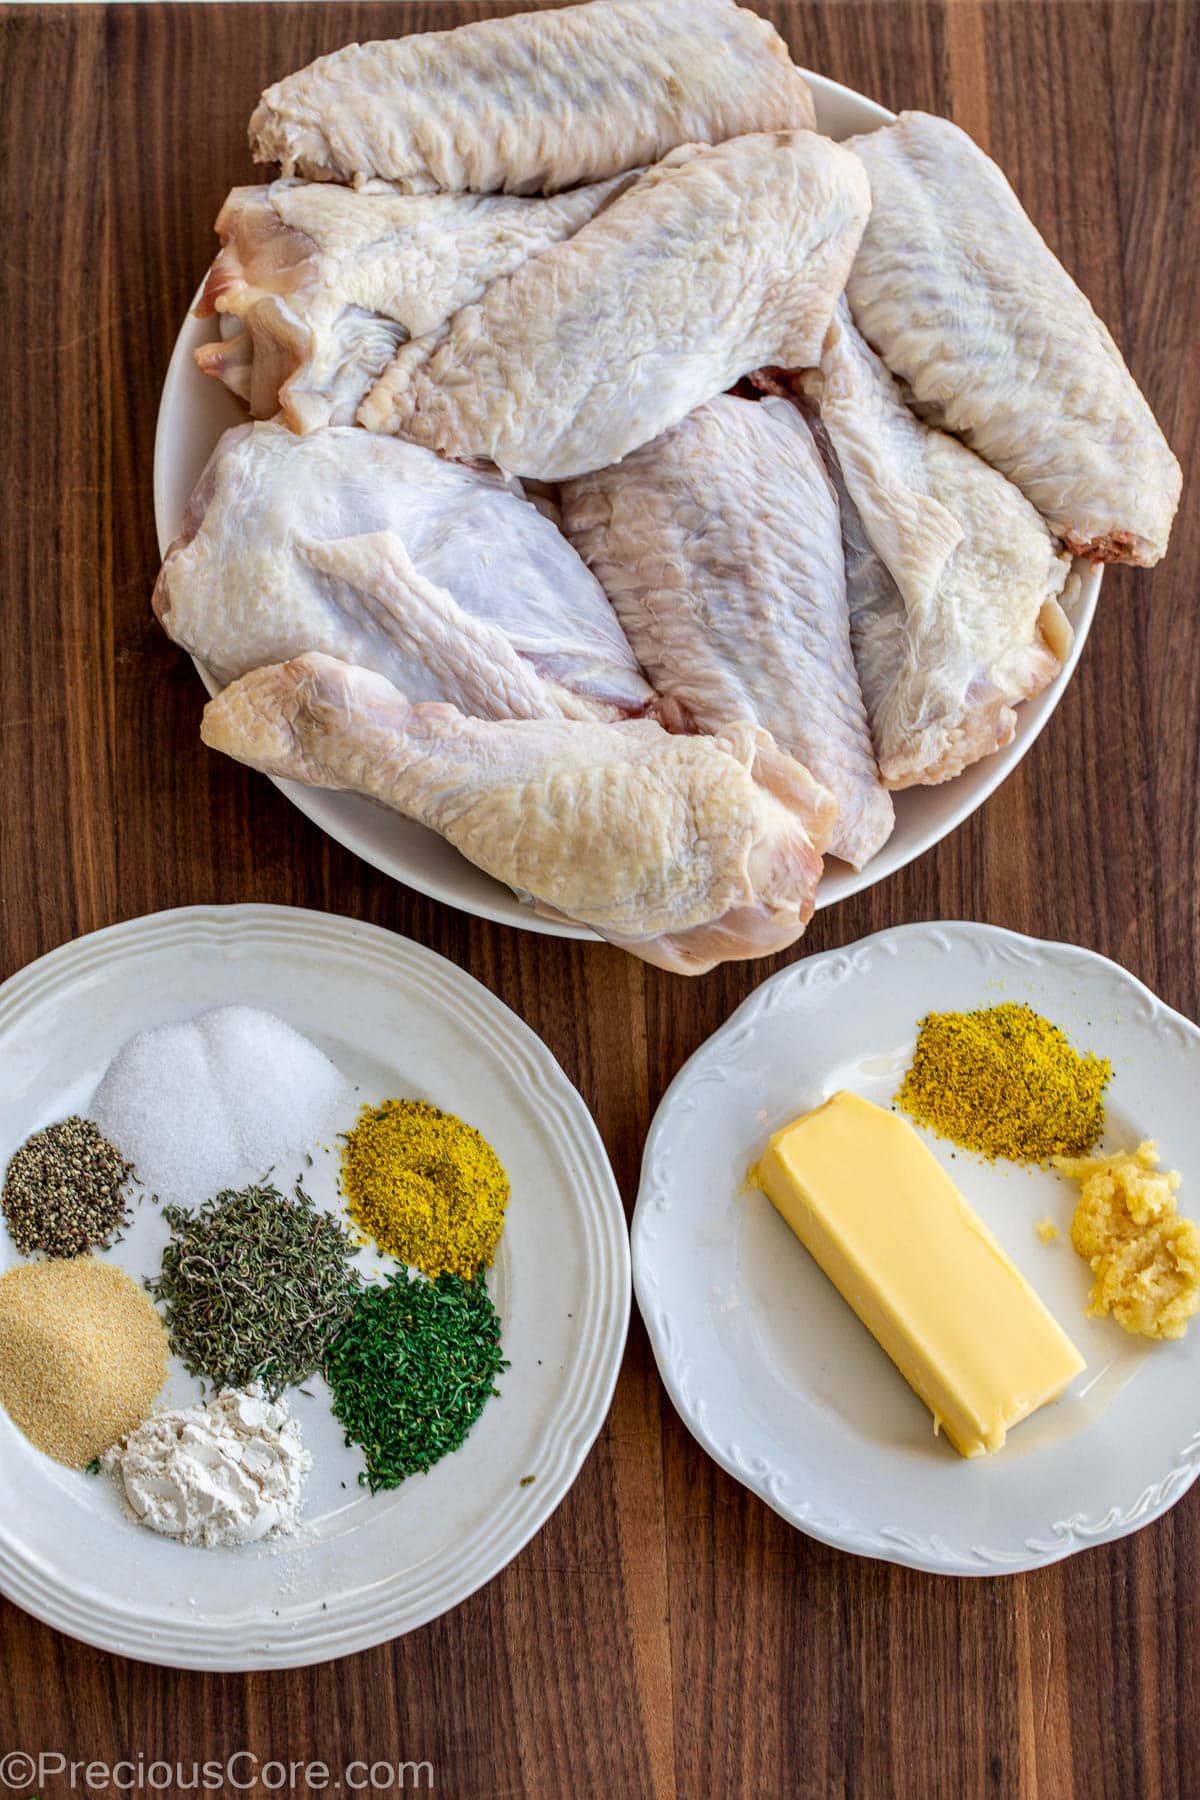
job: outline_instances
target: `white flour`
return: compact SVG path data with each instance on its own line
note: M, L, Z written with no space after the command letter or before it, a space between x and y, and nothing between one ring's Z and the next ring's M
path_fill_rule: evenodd
M303 1485L312 1461L284 1399L273 1403L257 1383L244 1391L226 1389L204 1405L153 1414L103 1459L131 1512L148 1527L194 1545L217 1547L255 1542L292 1531L297 1521Z

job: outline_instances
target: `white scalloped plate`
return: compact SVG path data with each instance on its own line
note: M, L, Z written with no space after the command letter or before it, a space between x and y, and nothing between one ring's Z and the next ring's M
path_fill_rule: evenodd
M292 1401L314 1459L300 1534L269 1549L205 1551L181 1546L123 1518L108 1480L75 1473L39 1454L0 1411L0 1591L30 1612L87 1643L152 1662L199 1669L242 1670L310 1664L386 1641L445 1612L494 1576L542 1526L572 1484L607 1414L626 1337L630 1300L628 1237L621 1203L602 1143L585 1105L545 1046L509 1009L459 968L412 942L361 922L287 908L252 905L164 912L97 932L49 954L0 987L0 1168L29 1131L86 1105L108 1060L133 1031L233 1000L269 1009L320 1043L370 1101L396 1094L427 1098L475 1123L496 1148L512 1179L512 1200L489 1284L502 1318L504 1351L512 1363L463 1448L393 1492L372 1497L356 1486L361 1459L344 1445L320 1379ZM138 1277L156 1270L166 1230L156 1209L145 1203L112 1258ZM305 1181L319 1203L336 1207L335 1158L317 1147ZM166 1398L188 1404L199 1387L174 1364ZM0 1270L18 1260L0 1224Z
M1153 1136L1166 1163L1183 1171L1182 1210L1200 1212L1200 1032L1116 964L1085 950L968 923L904 926L796 964L765 982L684 1066L662 1101L648 1139L633 1227L634 1286L665 1385L684 1422L711 1456L795 1526L832 1546L934 1572L991 1575L1034 1568L1138 1529L1174 1505L1200 1471L1200 1321L1180 1343L1150 1344L1083 1314L1091 1276L1066 1235L1078 1189L1052 1174L1008 1165L989 1166L929 1136L930 1146L1082 1351L1089 1366L1061 1401L1018 1426L998 1455L965 1461L932 1432L931 1417L763 1196L741 1186L747 1169L773 1130L843 1086L887 1104L909 1062L918 1019L926 1012L1024 1000L1113 1063L1106 1142L1122 1147ZM1049 1215L1063 1236L1044 1246L1034 1226Z
M309 788L281 779L275 784L300 811L332 838L376 868L424 894L474 915L549 935L581 939L594 938L586 929L537 916L505 887L473 866L441 837L361 796ZM830 858L817 898L817 909L835 904L884 880L932 848L971 816L1022 760L1054 711L1075 669L1094 616L1100 585L1100 572L1078 562L1079 587L1067 607L1075 632L1074 644L1060 675L1039 695L1019 708L1016 735L1008 747L939 787L911 789L896 795L896 830L883 849L862 872ZM154 457L154 501L159 548L163 555L179 531L188 499L222 431L246 421L246 411L219 382L198 372L192 350L220 336L216 318L200 320L188 313L179 333L164 383L157 424ZM878 103L821 76L806 72L814 97L819 127L836 140L874 129L895 117ZM218 687L199 662L196 666L211 695Z

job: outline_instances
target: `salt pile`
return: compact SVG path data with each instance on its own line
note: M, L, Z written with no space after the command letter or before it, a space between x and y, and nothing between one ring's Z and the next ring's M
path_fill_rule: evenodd
M133 1164L142 1183L164 1201L194 1206L222 1188L243 1186L275 1170L278 1183L289 1186L303 1150L321 1135L350 1090L346 1077L310 1041L269 1013L237 1005L213 1009L190 1021L145 1031L132 1037L112 1061L93 1098L89 1116Z

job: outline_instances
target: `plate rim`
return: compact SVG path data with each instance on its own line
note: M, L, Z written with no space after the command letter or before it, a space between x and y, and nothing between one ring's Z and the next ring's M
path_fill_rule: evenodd
M100 967L119 966L124 953L186 946L202 929L211 941L253 946L256 934L283 944L297 931L320 950L320 935L360 952L371 946L380 957L397 957L434 978L446 994L447 969L460 1001L506 1031L505 1053L524 1062L543 1104L553 1102L553 1121L571 1126L580 1175L572 1194L588 1189L589 1205L576 1208L606 1253L599 1275L589 1374L578 1377L579 1360L566 1369L558 1388L558 1453L555 1465L524 1490L524 1515L508 1515L477 1544L464 1571L412 1602L384 1594L373 1598L369 1617L356 1624L353 1610L338 1623L333 1605L299 1632L263 1619L207 1622L200 1618L147 1622L126 1597L120 1610L105 1616L93 1602L54 1587L53 1572L25 1556L12 1534L13 1515L0 1519L0 1594L56 1630L105 1651L162 1666L214 1672L239 1672L311 1666L389 1642L456 1608L500 1573L544 1526L574 1485L608 1417L625 1354L632 1303L631 1258L625 1210L606 1147L588 1106L547 1045L526 1021L471 973L426 946L378 924L329 912L269 903L243 902L164 909L121 921L69 940L15 971L0 987L0 1031L10 1032L27 1008L68 991Z
M706 1454L798 1531L836 1550L929 1573L966 1578L993 1578L1048 1566L1086 1550L1128 1536L1166 1514L1200 1477L1200 1410L1172 1468L1119 1512L1113 1507L1095 1522L1077 1514L1052 1529L1062 1533L1055 1541L1021 1551L990 1555L981 1545L957 1551L933 1534L920 1542L904 1535L888 1538L884 1530L846 1530L818 1518L800 1518L802 1510L771 1490L770 1472L736 1459L736 1447L719 1444L680 1383L669 1333L674 1322L657 1306L648 1253L650 1207L661 1195L651 1172L674 1105L697 1072L735 1032L751 1025L759 1013L775 1009L787 987L808 988L830 965L850 963L881 948L894 955L894 941L938 934L954 939L990 942L1016 962L1052 960L1099 967L1114 972L1147 1009L1147 1022L1162 1023L1200 1050L1200 1026L1163 1000L1136 975L1102 952L1061 940L1039 938L981 921L937 919L900 923L791 964L763 980L683 1064L662 1096L647 1133L630 1231L634 1297L651 1345L659 1375L679 1418Z
M916 844L896 862L887 861L888 845L860 871L842 863L824 877L817 891L814 913L836 906L890 879L937 848L980 811L1025 760L1070 687L1097 610L1103 572L1095 569L1084 574L1074 625L1074 640L1066 661L1047 688L1020 707L1017 735L1013 743L974 766L978 792L959 801L932 837L923 829ZM339 791L314 789L273 776L267 777L310 823L343 848L392 881L470 916L541 935L582 942L602 942L592 929L547 918L522 905L501 882L493 882L497 897L465 897L439 876L397 870L393 861L366 845L356 823L339 817ZM192 315L205 283L203 277L174 340L158 403L153 452L153 496L157 539L162 557L179 529L167 530L168 413L177 387L192 373L191 348L195 328L204 324ZM894 122L897 115L874 98L802 66L799 71L817 96L851 101L872 111L878 127ZM211 698L219 689L198 658L191 658ZM1029 725L1030 707L1037 708L1037 718Z

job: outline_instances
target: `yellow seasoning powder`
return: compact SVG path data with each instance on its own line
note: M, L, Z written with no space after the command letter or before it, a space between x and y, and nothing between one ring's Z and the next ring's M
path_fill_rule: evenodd
M1104 1125L1103 1094L1112 1072L1109 1060L1075 1050L1063 1032L1023 1003L1008 1003L971 1012L929 1013L921 1022L912 1064L896 1097L897 1105L918 1124L990 1160L1000 1158L1029 1163L1046 1163L1055 1155L1082 1155L1096 1145Z
M1185 1334L1189 1320L1200 1308L1200 1227L1177 1213L1175 1194L1180 1185L1179 1173L1159 1171L1156 1145L1146 1140L1135 1151L1094 1158L1055 1157L1053 1166L1082 1186L1071 1227L1072 1244L1089 1264L1095 1277L1087 1311L1094 1316L1111 1314L1126 1331L1154 1339L1177 1339Z
M424 1101L389 1099L377 1107L363 1106L356 1124L343 1141L341 1181L350 1217L364 1239L373 1241L380 1249L433 1278L447 1271L469 1280L492 1262L510 1192L507 1174L492 1148L474 1127Z

